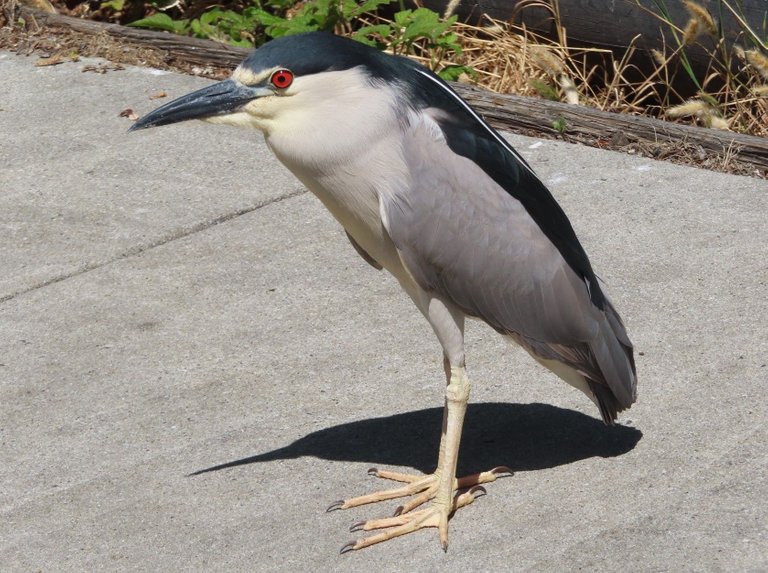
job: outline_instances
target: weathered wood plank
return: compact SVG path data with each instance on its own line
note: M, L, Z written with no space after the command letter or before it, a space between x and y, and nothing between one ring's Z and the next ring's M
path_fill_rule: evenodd
M170 56L196 65L210 65L235 68L252 50L232 46L212 41L175 35L165 32L135 28L47 13L21 6L20 11L23 16L45 26L64 27L80 32L97 34L102 33L119 39L166 52Z
M651 146L663 144L701 148L708 153L723 157L744 167L768 173L768 139L710 129L676 124L651 118L605 112L591 108L526 97L498 94L463 84L454 84L454 88L496 128L565 137L591 144L615 146L617 141ZM121 40L164 51L171 57L198 65L210 65L233 68L251 51L210 41L179 36L166 33L79 19L22 8L22 13L42 25L59 26L86 33L104 33ZM557 129L554 122L560 122Z
M628 143L643 143L649 145L667 143L699 147L708 152L722 156L732 155L734 161L753 166L763 171L768 170L768 139L719 130L682 125L651 118L606 112L592 108L518 96L497 94L466 85L457 84L453 87L494 126L514 131L527 130L557 135L561 134L588 142L624 141ZM564 130L558 129L553 124L559 120L564 120Z

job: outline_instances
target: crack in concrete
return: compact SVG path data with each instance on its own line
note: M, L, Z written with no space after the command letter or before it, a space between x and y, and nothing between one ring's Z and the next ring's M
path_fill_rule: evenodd
M245 208L221 215L213 219L204 221L160 237L147 243L134 246L108 259L84 265L70 272L50 278L28 287L0 296L0 304L4 303L17 297L89 272L127 258L135 256L155 248L209 229L223 223L266 207L307 193L306 188L300 188L281 196L263 201Z

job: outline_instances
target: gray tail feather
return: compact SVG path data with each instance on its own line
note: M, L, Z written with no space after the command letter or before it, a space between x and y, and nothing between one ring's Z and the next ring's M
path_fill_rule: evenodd
M590 345L595 358L607 384L588 380L591 389L597 399L601 414L606 424L613 425L618 413L628 408L637 400L637 377L632 344L628 337L622 320L610 302L606 301L604 312L607 320L602 329L602 334L594 344Z
M590 388L596 398L599 409L603 420L606 425L613 426L617 418L617 413L624 410L629 406L622 406L611 390L603 384L587 379Z

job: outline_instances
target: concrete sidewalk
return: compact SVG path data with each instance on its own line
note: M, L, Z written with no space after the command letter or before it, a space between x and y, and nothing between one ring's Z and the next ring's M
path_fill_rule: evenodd
M593 405L481 324L469 324L467 356L474 385L460 468L469 473L505 463L517 471L451 520L450 551L444 555L432 530L340 557L353 522L390 513L398 503L325 514L329 503L379 486L365 471L372 465L430 472L435 462L443 393L440 349L429 328L391 278L363 263L328 213L273 159L257 133L196 122L128 134L125 107L142 114L163 103L148 98L164 90L171 99L205 84L205 80L136 68L102 74L80 71L95 60L38 68L32 58L0 53L0 268L0 572L165 571L768 571L768 441L766 391L768 380L768 183L561 143L509 136L560 200L625 319L637 351L640 400L616 428L604 428Z

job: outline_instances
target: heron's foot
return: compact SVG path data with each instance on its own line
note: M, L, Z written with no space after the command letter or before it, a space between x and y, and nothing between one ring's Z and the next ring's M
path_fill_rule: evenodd
M414 475L371 468L368 474L403 483L400 487L379 491L366 495L339 501L331 505L327 510L344 509L391 499L413 496L413 498L397 507L393 517L363 521L353 525L351 531L387 530L371 536L351 542L342 547L342 553L352 550L359 549L428 527L438 528L441 544L446 550L448 541L448 519L456 510L473 502L475 498L485 494L485 489L480 485L494 481L499 477L513 474L508 467L498 467L491 470L453 480L452 494L443 500L438 494L439 477L438 473L427 475ZM416 510L426 502L431 502L427 508Z

